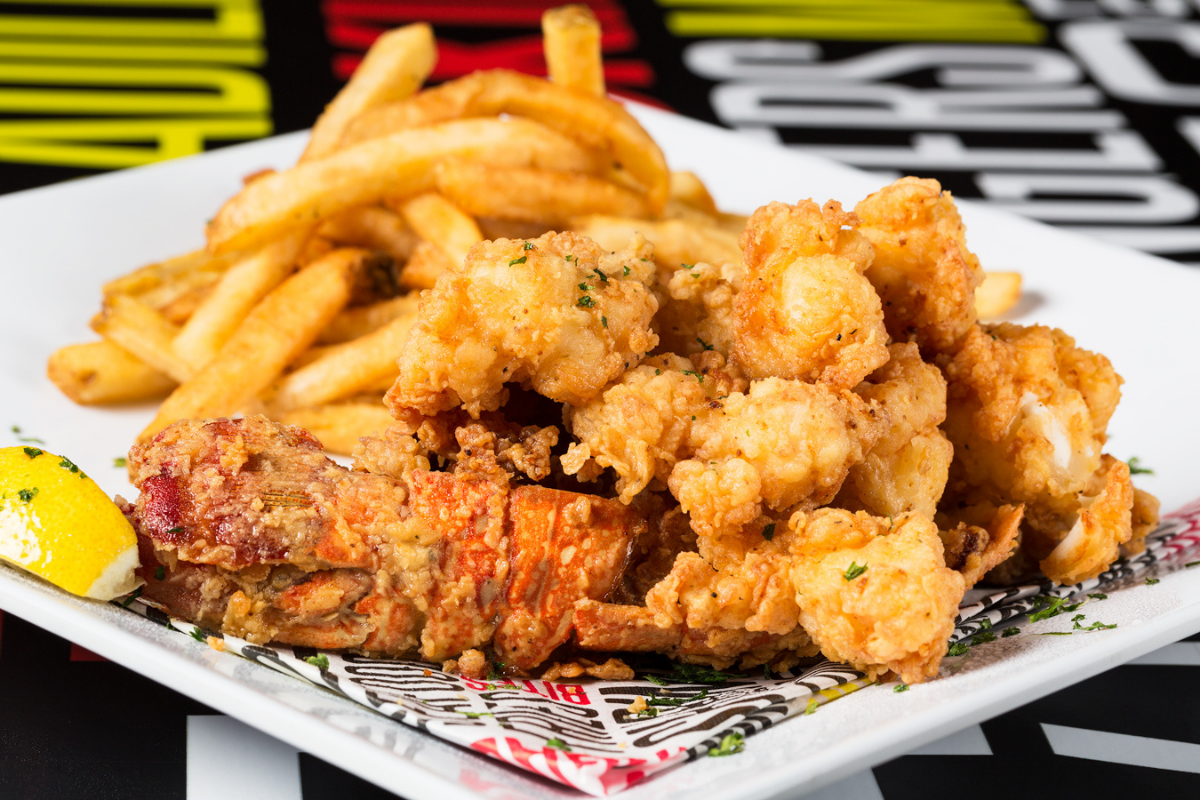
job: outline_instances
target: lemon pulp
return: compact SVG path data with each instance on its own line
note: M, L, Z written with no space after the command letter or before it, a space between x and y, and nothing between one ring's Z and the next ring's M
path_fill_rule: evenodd
M130 592L140 583L134 573L139 565L136 536L129 522L110 498L70 460L34 447L0 448L0 558L41 577L74 594L106 601Z

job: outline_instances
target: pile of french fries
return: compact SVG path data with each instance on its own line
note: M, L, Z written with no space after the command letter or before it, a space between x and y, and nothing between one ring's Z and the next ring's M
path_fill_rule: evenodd
M103 341L66 346L49 357L48 376L71 400L86 405L165 399L138 441L144 441L180 418L208 418L254 412L310 430L331 452L349 454L359 440L392 424L381 397L396 377L396 361L417 314L420 294L479 241L501 237L532 238L550 230L575 230L616 251L637 231L655 244L656 260L666 270L684 263L741 261L737 240L746 218L720 212L702 182L692 173L671 173L659 147L628 112L605 94L598 22L585 6L567 6L546 12L542 23L549 81L502 70L480 72L422 91L435 62L436 47L430 26L416 23L379 37L352 78L319 118L299 162L289 170L248 175L242 189L208 223L206 248L133 271L103 286L103 308L90 324ZM979 293L985 317L999 314L1020 295L1020 275L990 276Z

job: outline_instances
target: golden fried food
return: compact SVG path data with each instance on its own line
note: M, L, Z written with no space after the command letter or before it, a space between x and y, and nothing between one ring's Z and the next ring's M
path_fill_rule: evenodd
M727 356L732 350L736 334L736 320L733 301L744 284L742 266L729 263L719 266L701 262L691 265L684 265L669 277L665 292L660 291L661 307L656 319L661 349L682 354L690 354L713 350Z
M1108 459L1103 478L1103 488L1097 493L1087 494L1080 498L1076 521L1062 539L1039 565L1043 573L1049 578L1061 584L1075 584L1095 577L1117 558L1120 546L1128 542L1132 535L1131 511L1134 501L1128 465L1115 459Z
M579 406L598 395L607 383L638 363L658 342L649 325L658 304L649 287L654 273L647 244L635 238L621 253L606 254L593 242L570 232L526 241L500 240L476 245L462 265L443 275L422 303L420 317L400 358L400 376L386 398L392 410L413 409L428 417L461 405L473 416L499 408L505 401L504 383L520 382L555 400Z
M878 403L888 423L884 433L862 460L854 465L834 504L854 510L865 510L876 516L895 516L912 510L932 519L946 484L954 448L938 427L946 417L946 383L938 367L923 363L915 343L889 345L890 360L855 389L857 395Z
M860 232L872 243L876 257L865 273L883 300L887 330L896 341L915 341L926 355L950 350L976 320L974 293L985 277L977 258L967 249L964 226L949 191L943 192L937 180L905 177L858 202L854 212L861 220Z
M734 301L736 332L732 355L739 368L751 379L774 377L822 381L835 388L850 389L887 360L887 336L880 299L863 273L872 262L871 244L852 228L858 221L832 200L822 209L810 200L792 206L774 202L755 211L739 241L744 253L744 284Z
M920 514L905 514L891 521L831 508L794 514L788 524L798 541L792 548L798 559L791 572L800 605L800 623L827 657L850 664L872 676L891 670L908 684L934 678L946 650L965 589L964 576L945 566L942 542L932 521Z

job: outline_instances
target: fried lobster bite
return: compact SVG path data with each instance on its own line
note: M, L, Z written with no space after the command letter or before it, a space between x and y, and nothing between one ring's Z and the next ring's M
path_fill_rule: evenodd
M399 377L387 396L388 406L399 419L412 410L427 417L461 406L473 417L500 408L506 400L505 382L517 381L556 401L579 405L598 395L605 385L639 362L658 342L649 325L659 305L649 288L655 278L651 247L639 235L620 253L607 254L593 241L569 232L524 241L503 239L474 245L463 264L443 273L422 302L420 317L399 360Z
M927 357L952 349L976 320L974 295L985 276L977 258L967 249L963 224L949 192L943 192L937 180L905 177L860 201L854 211L861 222L858 231L870 241L876 255L865 274L881 298L888 332L898 342L916 342Z
M180 421L130 453L132 475L142 494L127 513L138 532L146 599L187 620L259 643L275 642L329 649L351 649L370 654L407 655L438 662L491 642L505 663L521 670L535 667L571 635L574 602L605 597L618 584L631 544L646 525L637 513L614 501L536 486L516 487L468 473L427 472L414 449L388 466L403 473L403 479L344 469L323 456L319 443L304 431L252 416L242 420Z
M735 334L732 351L735 364L751 379L779 378L821 381L836 389L850 389L887 360L887 334L880 299L863 273L872 262L871 244L852 228L858 218L842 211L840 204L830 200L822 210L810 199L793 206L775 202L759 208L751 217L741 238L745 274L742 288L734 300Z
M1064 332L1041 326L1005 324L971 327L953 356L942 358L948 383L948 411L944 429L957 450L943 511L953 517L957 509L979 503L1025 503L1022 555L1027 561L1039 562L1044 575L1060 583L1075 583L1095 576L1110 564L1133 535L1131 512L1135 497L1126 465L1100 453L1106 440L1106 427L1119 399L1121 381L1106 357L1080 349ZM1151 527L1157 515L1149 499L1139 504L1141 531ZM1022 570L1013 565L1005 573L1017 578Z

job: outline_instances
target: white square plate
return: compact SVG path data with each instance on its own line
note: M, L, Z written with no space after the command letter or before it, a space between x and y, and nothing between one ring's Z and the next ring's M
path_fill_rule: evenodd
M100 284L137 266L202 245L203 222L240 186L240 177L265 167L284 168L295 161L306 135L292 134L194 157L0 197L0 433L0 446L19 443L11 425L71 458L111 493L133 494L122 470L112 465L152 415L151 405L114 409L76 407L45 379L46 356L64 344L93 339L86 322L98 309ZM980 648L956 673L898 696L879 686L857 692L813 716L790 720L750 739L745 752L733 758L705 759L665 772L621 794L627 798L766 798L815 788L1078 681L1200 629L1200 568L1167 574L1156 587L1136 586L1112 593L1103 608L1104 621L1120 621L1119 629L1089 636L1017 637ZM1200 423L1189 407L1200 392L1200 360L1193 354L1200 339L1200 273L1157 259L964 202L969 244L989 270L1021 270L1027 291L1013 319L1062 327L1084 347L1106 353L1126 380L1123 401L1110 426L1114 456L1138 456L1156 472L1137 481L1173 510L1200 494L1190 468L1200 450ZM81 601L0 566L0 607L408 798L554 798L580 795L403 726L330 694L187 639L110 605ZM691 169L703 177L724 208L746 212L770 200L839 199L849 207L883 182L877 177L669 114L637 107L635 111L662 146L674 169Z

